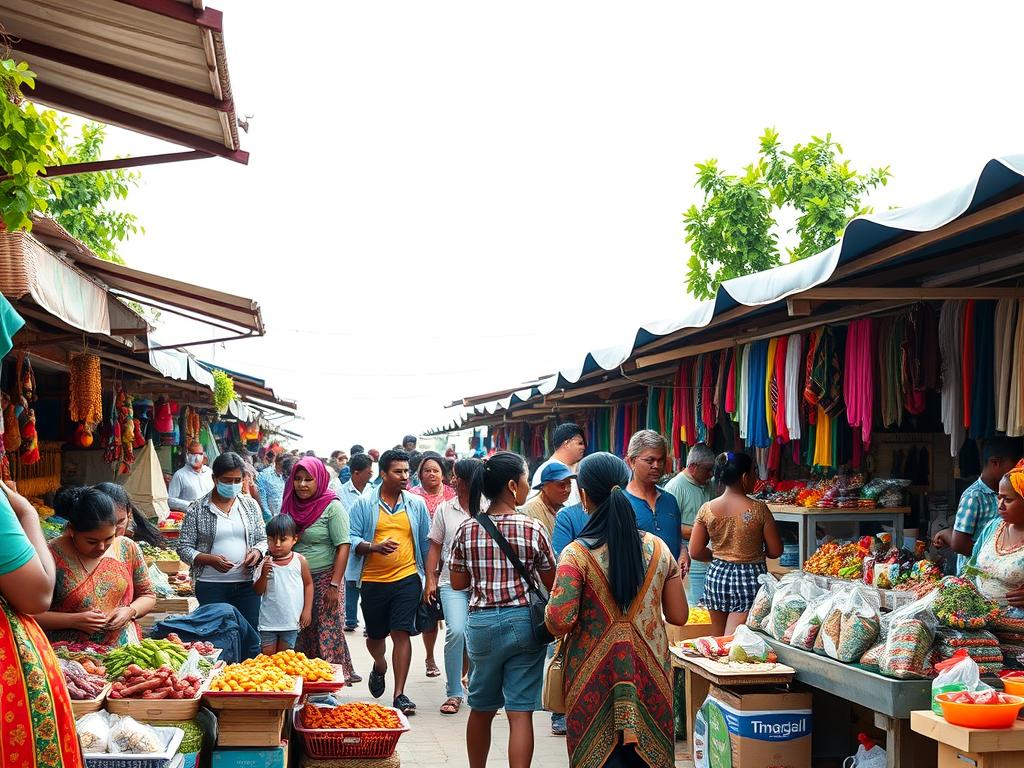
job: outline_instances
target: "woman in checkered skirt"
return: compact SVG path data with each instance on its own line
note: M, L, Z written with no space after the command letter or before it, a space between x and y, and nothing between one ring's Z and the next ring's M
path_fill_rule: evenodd
M765 504L748 496L756 480L753 463L748 454L731 452L718 455L713 476L724 488L724 494L699 508L689 545L690 558L702 562L710 562L705 581L704 601L710 612L713 636L729 635L745 621L758 589L758 577L766 572L766 558L778 558L784 550L773 515Z

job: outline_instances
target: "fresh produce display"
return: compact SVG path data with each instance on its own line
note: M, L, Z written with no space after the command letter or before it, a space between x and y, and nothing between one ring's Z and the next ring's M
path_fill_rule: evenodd
M288 675L302 677L304 681L309 683L332 681L336 675L334 667L329 663L321 659L310 659L302 653L291 650L287 650L268 656L261 654L253 659L243 662L244 665L260 668L276 668Z
M1017 697L1007 695L992 689L991 690L976 692L962 691L944 694L947 701L954 703L967 704L979 704L983 705L994 704L1012 704L1018 701Z
M166 640L180 647L186 651L196 650L200 655L209 656L217 651L213 644L205 641L201 641L189 642L183 641L177 633L168 633Z
M84 667L77 662L61 659L59 661L71 700L87 700L96 699L106 686L106 680L100 676L88 673Z
M861 577L864 560L869 551L870 537L863 537L859 542L843 544L836 542L826 542L809 558L804 563L803 568L804 572L824 576L829 576L838 578L857 579Z
M194 589L189 576L187 573L179 571L175 574L167 575L167 579L170 587L178 597L189 597L194 595Z
M52 646L58 659L73 661L81 665L88 674L104 677L106 673L104 662L105 655L109 652L109 647L90 643L80 643L63 641L53 643Z
M135 665L144 669L157 669L166 665L173 671L180 668L187 658L188 653L181 644L166 640L147 639L140 643L121 646L111 651L105 658L108 679L117 680L129 666ZM203 660L199 663L201 669L205 674L211 667L208 661Z
M252 665L251 661L226 666L212 681L209 690L215 692L287 692L295 689L295 678L287 674L275 665Z
M189 675L179 679L169 665L162 666L154 671L133 664L127 667L123 674L114 683L109 696L113 699L193 699L198 695L202 682L198 675Z
M397 729L403 726L394 710L372 703L354 702L332 707L321 707L306 703L302 710L302 718L303 726L310 729Z
M707 608L700 606L690 607L687 625L701 625L710 623L710 614Z
M183 737L177 753L188 755L200 752L204 742L204 730L197 719L185 721L147 721L152 727L174 727L183 730Z
M156 561L180 561L180 557L176 551L169 549L160 549L144 542L139 544L146 559L147 566Z
M999 610L997 605L981 596L974 584L970 581L960 577L951 576L943 578L938 588L939 592L934 605L934 611L941 624L950 627L964 629L981 629L999 616Z

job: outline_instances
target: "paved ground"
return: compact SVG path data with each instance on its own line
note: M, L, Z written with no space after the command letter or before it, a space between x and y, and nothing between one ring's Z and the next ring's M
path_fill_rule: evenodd
M412 730L400 738L399 747L403 768L468 768L464 730L469 709L464 706L458 715L442 715L438 710L445 697L444 677L426 678L422 640L416 638L413 647L413 661L407 693L418 706L418 713L410 719ZM564 738L550 735L550 714L539 711L535 716L535 749L534 766L562 766L568 763ZM345 692L359 700L372 701L365 682L371 663L361 631L346 635L357 671L365 680ZM494 721L489 767L507 766L506 754L508 735L507 722L500 712ZM693 765L685 755L685 744L681 744L677 754L676 768L688 768ZM391 680L389 674L388 689L379 701L390 703L392 696ZM443 629L438 642L438 651L443 643ZM443 660L439 654L436 661L443 667Z

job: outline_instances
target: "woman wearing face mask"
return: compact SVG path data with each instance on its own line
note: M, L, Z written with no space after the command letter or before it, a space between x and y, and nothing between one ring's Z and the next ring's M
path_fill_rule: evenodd
M169 548L169 542L155 526L135 507L127 493L122 486L108 482L104 482L94 485L95 489L110 497L114 503L117 516L116 536L121 537L127 536L137 542L143 542L159 549Z
M472 517L459 526L452 542L449 568L451 588L471 591L465 639L471 665L468 700L471 711L467 726L467 745L470 768L484 768L490 748L492 722L498 710L504 708L509 725L508 765L512 768L526 768L531 765L534 750L533 713L541 709L542 678L547 646L535 643L529 608L529 587L479 520L486 514L517 555L534 584L549 590L554 578L554 557L548 532L542 523L517 511L530 492L526 463L520 455L501 451L484 461L483 468L469 481L469 511ZM484 512L481 497L491 502Z
M662 766L674 764L673 690L664 617L674 624L685 624L689 613L678 564L668 545L656 534L638 530L632 502L623 489L630 480L630 471L622 460L608 453L594 453L580 462L577 481L588 522L580 536L562 551L545 619L549 629L566 644L563 677L566 708L567 742L571 766Z
M50 610L38 616L37 621L53 641L90 642L106 645L121 645L142 640L136 620L153 609L155 601L143 555L136 542L117 535L117 513L112 498L95 489L86 487L66 487L57 492L54 502L55 512L69 521L65 532L49 544L56 568L56 581Z
M348 682L358 682L362 678L355 674L349 649L344 634L345 592L345 574L351 547L349 515L330 485L330 474L322 461L314 457L304 457L293 465L284 489L281 514L294 518L300 537L293 550L307 559L314 586L312 622L300 631L296 649L308 655L341 665Z
M260 599L253 586L255 569L266 554L266 530L260 506L249 496L242 493L245 464L237 453L227 452L219 455L213 464L212 472L215 485L213 491L190 505L184 518L177 548L181 560L190 566L199 604L224 603L234 606L255 630L258 626Z

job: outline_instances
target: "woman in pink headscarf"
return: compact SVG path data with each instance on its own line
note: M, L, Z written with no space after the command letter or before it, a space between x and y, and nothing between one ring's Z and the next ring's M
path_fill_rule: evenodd
M350 549L349 516L334 491L330 489L330 475L322 460L315 457L304 457L293 466L283 494L281 513L294 519L301 537L294 549L306 558L314 582L314 598L311 624L300 632L296 648L310 657L316 657L341 665L349 682L358 682L361 678L355 674L344 634L344 576Z

